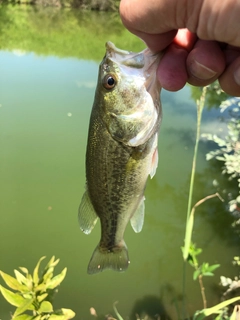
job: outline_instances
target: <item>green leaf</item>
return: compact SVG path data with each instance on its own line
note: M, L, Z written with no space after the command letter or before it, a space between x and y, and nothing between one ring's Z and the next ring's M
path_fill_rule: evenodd
M118 319L119 320L124 320L120 314L119 313L116 307L117 302L116 301L113 305L113 308L116 315Z
M193 273L193 279L196 280L201 273L201 271L202 270L198 269Z
M47 283L47 289L53 289L55 288L62 282L66 275L67 269L68 268L64 268L61 273L56 276L51 280Z
M208 267L208 271L211 272L215 270L220 267L220 264L216 264Z
M192 233L194 221L194 214L195 210L193 208L190 214L190 215L186 224L186 230L184 243L183 256L184 260L186 261L188 257L189 253L189 249L191 244Z
M36 287L37 283L38 285L39 279L38 273L39 271L39 267L41 263L41 261L45 259L46 257L44 256L40 258L33 272L33 281Z
M25 302L25 300L20 294L16 293L13 292L5 288L0 285L0 289L2 293L2 294L6 301L10 303L10 304L15 306L18 307L22 306Z
M213 276L215 275L211 272L203 272L202 275L205 276Z
M48 313L53 312L53 308L52 304L48 301L43 301L41 304L41 305L38 311L40 313Z
M219 311L220 310L233 303L239 300L240 300L240 297L236 297L225 301L210 308L207 308L200 311L197 311L194 315L193 319L196 320L201 320L210 315L218 313Z
M34 316L29 315L25 314L21 315L11 318L13 319L16 320L33 320L34 319L35 320Z
M23 313L24 311L29 310L33 310L35 309L33 305L31 304L34 302L34 298L32 298L28 300L25 300L25 303L24 303L15 310L17 311L15 311L13 316L17 316Z
M1 271L0 272L0 273L3 279L8 286L9 287L12 289L20 291L25 291L29 289L25 286L15 278Z

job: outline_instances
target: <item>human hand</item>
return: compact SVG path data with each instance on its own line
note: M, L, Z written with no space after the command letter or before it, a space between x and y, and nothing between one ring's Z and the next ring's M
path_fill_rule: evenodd
M196 86L204 86L209 84L218 79L221 87L227 93L234 96L240 96L240 0L234 0L150 0L146 1L132 0L121 0L120 7L120 15L125 26L133 33L140 37L154 53L165 49L165 54L161 60L157 72L157 76L163 88L170 91L176 91L182 88L187 82Z

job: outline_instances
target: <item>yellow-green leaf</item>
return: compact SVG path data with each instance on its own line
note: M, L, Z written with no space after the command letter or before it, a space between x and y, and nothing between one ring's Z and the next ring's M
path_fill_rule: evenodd
M68 320L68 318L66 316L62 315L52 314L49 318L49 320Z
M48 263L45 268L46 270L50 268L53 268L59 263L60 259L56 259L58 260L54 261L55 260L55 256L53 256Z
M29 280L29 276L28 274L26 278L22 273L21 274L18 270L14 270L15 275L18 281L19 282L26 286L29 289L24 291L31 291L33 286L33 284L31 278Z
M48 313L53 312L53 308L51 303L48 301L43 301L41 304L41 305L38 311L40 313Z
M229 299L214 306L209 308L204 309L200 311L197 311L194 315L194 319L200 320L205 318L206 317L211 315L214 314L218 313L218 311L235 302L239 300L240 300L240 296L238 297L234 297L236 298Z
M45 294L39 295L37 297L38 302L42 302L48 295L48 293L43 293Z
M51 279L52 279L53 275L53 269L55 268L51 267L44 273L43 278L43 280L46 282Z
M15 306L18 307L22 306L25 302L25 300L20 294L16 293L13 292L7 289L0 285L0 289L2 294L6 301L10 303L10 304Z
M27 275L28 275L28 269L24 267L20 267L18 268L22 271Z
M9 287L12 289L20 291L25 291L29 289L25 286L15 278L1 271L0 272L0 273L3 279L8 286Z
M64 315L67 316L67 319L71 319L75 317L75 312L70 309L68 309L62 308L61 310Z
M71 309L67 309L63 308L61 309L56 311L50 316L49 320L67 320L72 319L75 315L75 311L74 313Z
M33 320L34 319L35 320L34 316L29 315L25 314L21 315L15 317L14 315L12 318L12 319L17 320Z
M39 267L41 263L41 261L45 259L46 257L44 256L40 258L33 272L33 281L36 287L37 283L38 285L39 279L38 273L39 271Z
M64 268L60 274L56 276L51 280L47 283L47 289L53 289L55 288L62 282L66 275L67 269L68 268Z
M14 270L15 275L18 282L22 284L26 285L27 281L28 281L26 277L21 273L17 270Z
M46 290L46 283L42 283L38 285L35 289L36 292L40 291L41 292L45 292Z
M25 304L24 302L20 307L18 307L14 313L13 317L14 316L17 316L23 313L24 311L29 310L33 310L35 309L33 305L32 304L34 300L34 298L32 298L28 300L25 300Z
M240 307L239 305L235 305L233 312L230 318L230 320L234 320L239 319Z

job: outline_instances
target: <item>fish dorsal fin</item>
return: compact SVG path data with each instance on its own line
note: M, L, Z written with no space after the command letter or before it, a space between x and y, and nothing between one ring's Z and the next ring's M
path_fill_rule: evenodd
M94 227L96 223L98 218L96 213L91 202L87 189L83 196L79 207L78 215L78 219L80 227L80 228L85 234L89 234L92 230Z
M131 225L134 231L137 233L141 232L143 226L144 220L144 215L145 207L144 202L145 198L144 195L140 202L138 207L131 219L130 218Z

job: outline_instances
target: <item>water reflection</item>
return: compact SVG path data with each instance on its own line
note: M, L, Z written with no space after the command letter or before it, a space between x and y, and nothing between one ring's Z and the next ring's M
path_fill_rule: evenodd
M176 298L182 293L182 259L180 247L183 243L188 190L194 141L196 110L189 86L177 93L162 92L163 118L159 141L159 166L156 176L148 182L146 193L146 217L143 231L136 235L129 226L124 237L129 247L131 265L126 273L120 274L109 271L93 277L86 275L86 266L100 234L99 223L89 237L82 234L77 224L77 211L85 183L85 154L88 126L99 62L105 51L104 42L111 39L120 49L142 50L143 44L122 28L117 15L87 13L71 10L38 9L30 7L7 6L0 9L0 69L0 182L1 199L0 204L0 269L11 274L18 265L26 266L31 270L41 255L55 255L61 259L59 268L68 267L67 277L61 286L54 306L72 308L77 314L77 318L91 319L89 308L94 307L99 314L113 313L112 304L119 300L118 309L124 319L137 313L146 312L160 313L162 309L166 315L176 320L176 310L170 295L165 299L159 298L159 288L167 284L173 288ZM203 250L203 260L212 263L221 263L221 268L216 273L216 277L207 280L205 287L210 305L219 301L215 291L211 289L213 284L218 282L221 274L230 276L235 274L230 262L239 248L239 240L230 225L231 221L226 211L226 205L213 198L197 209L193 239ZM194 202L216 191L211 182L218 178L220 191L224 189L234 194L235 185L222 178L220 163L206 162L205 155L209 145L201 144L194 195ZM192 269L187 268L186 282L189 314L202 307L198 284L192 281ZM206 110L203 117L203 127L217 121L217 117ZM1 319L9 319L9 306L0 298Z

